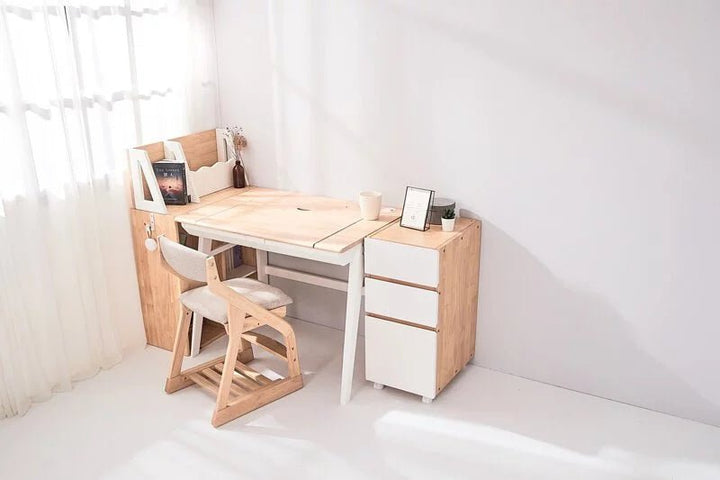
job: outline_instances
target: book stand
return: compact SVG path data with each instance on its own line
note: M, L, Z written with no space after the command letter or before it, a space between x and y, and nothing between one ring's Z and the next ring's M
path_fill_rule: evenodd
M233 186L232 175L233 164L229 157L234 158L234 148L229 133L224 129L214 129L156 143L128 149L134 203L136 209L163 214L167 213L167 208L164 202L151 163L164 159L179 161L185 164L186 172L187 191L190 203L198 203L202 196ZM146 199L146 190L150 193L151 199ZM195 170L190 169L193 165L197 166Z

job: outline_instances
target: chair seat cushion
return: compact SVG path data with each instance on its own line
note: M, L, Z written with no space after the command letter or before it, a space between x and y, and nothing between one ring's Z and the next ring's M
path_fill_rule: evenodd
M278 308L292 303L292 299L281 290L273 286L248 278L236 278L222 282L224 284L254 303L268 310ZM227 313L227 303L224 299L213 294L208 286L202 286L185 292L180 295L180 300L184 306L208 319L224 324L228 322Z

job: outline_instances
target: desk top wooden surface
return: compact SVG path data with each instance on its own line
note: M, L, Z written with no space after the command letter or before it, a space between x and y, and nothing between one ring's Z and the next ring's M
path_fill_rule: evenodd
M202 198L201 202L184 206L168 207L169 212L180 223L205 227L259 238L335 252L343 252L360 243L367 236L395 221L401 213L400 209L383 209L379 219L374 221L362 220L358 204L348 201L287 191L256 187L248 187L243 189L226 189Z

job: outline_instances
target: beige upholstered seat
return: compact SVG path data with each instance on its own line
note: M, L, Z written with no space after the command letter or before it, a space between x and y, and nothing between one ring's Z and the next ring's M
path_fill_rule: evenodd
M252 302L268 310L272 310L292 303L292 299L278 288L269 285L249 278L236 278L221 282ZM222 298L212 293L208 286L203 286L185 292L180 295L180 300L184 306L206 318L225 325L228 320L228 311L227 302Z

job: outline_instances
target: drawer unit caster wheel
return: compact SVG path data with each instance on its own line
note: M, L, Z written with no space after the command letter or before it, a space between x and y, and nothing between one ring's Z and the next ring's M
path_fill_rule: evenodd
M424 397L423 395L422 400L422 402L425 404L429 404L433 402L433 399L428 397Z
M384 387L384 385L380 383L375 382L373 385L373 388L377 390L382 390Z

